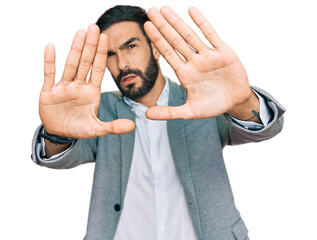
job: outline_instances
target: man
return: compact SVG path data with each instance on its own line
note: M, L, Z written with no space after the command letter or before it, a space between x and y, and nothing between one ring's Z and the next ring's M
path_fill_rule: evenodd
M247 230L234 203L222 155L223 146L265 140L277 134L282 128L284 108L267 93L257 88L250 88L245 70L235 53L222 41L201 13L195 8L188 9L190 15L212 46L205 45L192 30L168 6L158 10L152 7L147 13L138 7L126 6L117 6L103 13L95 25L90 25L87 32L77 31L61 79L55 86L55 53L53 45L47 45L45 52L44 83L40 98L40 116L43 123L36 132L33 142L33 160L40 165L52 168L70 168L86 162L96 162L86 239L210 239L221 240L248 239ZM123 96L110 93L100 94L100 87L106 66L108 68ZM159 66L160 53L174 69L182 86L176 85L163 75ZM86 79L91 66L91 73L87 83Z

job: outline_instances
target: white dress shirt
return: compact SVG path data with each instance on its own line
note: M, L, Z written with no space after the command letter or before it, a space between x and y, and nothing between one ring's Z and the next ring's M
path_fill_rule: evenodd
M167 131L167 126L166 121L159 121L147 119L145 114L147 107L130 99L125 96L124 100L136 114L135 141L132 163L126 192L121 215L114 240L173 240L177 239L188 240L195 240L197 239L187 205L183 188L177 173L171 151ZM270 114L266 102L261 96L257 94L260 101L260 115L263 125L239 120L231 117L238 123L244 127L253 130L257 130L261 129L267 125L270 118ZM169 85L167 81L165 86L157 102L157 105L168 105L169 89ZM46 160L48 161L54 159L62 154L62 153ZM44 140L42 144L44 156ZM68 152L71 147L64 152Z
M172 239L193 240L197 239L195 233L190 215L187 206L184 191L177 173L171 151L167 131L167 126L166 121L160 121L150 120L145 117L145 112L148 108L125 97L126 103L130 105L136 116L135 142L133 156L129 178L121 215L114 240L155 240ZM158 105L168 105L169 86L166 83L164 89L156 104Z

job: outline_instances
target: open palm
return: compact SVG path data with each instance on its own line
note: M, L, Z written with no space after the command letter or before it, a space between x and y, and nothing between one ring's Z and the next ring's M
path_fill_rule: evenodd
M244 102L251 96L252 92L249 85L247 75L243 66L235 53L219 37L213 28L199 11L195 8L190 8L189 13L191 17L196 24L202 31L212 47L210 47L203 43L190 27L184 23L174 11L168 7L163 7L160 12L156 8L151 8L148 13L151 22L145 23L145 29L147 34L156 47L174 70L181 84L187 92L187 100L183 106L175 107L160 106L151 108L147 111L147 116L152 119L167 119L181 118L186 119L214 117L224 113L229 113L236 106Z
M98 26L93 24L89 26L87 33L81 29L75 35L71 49L67 59L61 80L55 86L55 50L53 44L48 44L45 50L44 61L44 84L40 95L39 110L42 122L47 132L64 137L77 138L86 139L111 134L119 134L128 132L134 130L134 123L126 119L120 119L110 122L102 122L97 117L101 94L101 84L106 67L108 42L105 34L100 34ZM86 80L91 67L90 77L87 83Z

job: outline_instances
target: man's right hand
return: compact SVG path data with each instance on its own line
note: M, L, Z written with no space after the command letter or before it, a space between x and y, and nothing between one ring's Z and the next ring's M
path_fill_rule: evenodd
M120 119L110 122L102 122L97 117L101 96L101 85L106 67L108 45L107 34L101 33L97 25L93 24L89 26L87 33L81 29L75 35L70 52L67 59L61 80L55 85L55 48L51 43L46 46L44 57L44 84L40 94L39 111L41 119L45 129L48 133L64 137L83 139L92 138L109 134L121 134L129 132L134 129L134 125L133 121L125 119ZM86 80L91 67L91 71L88 83Z

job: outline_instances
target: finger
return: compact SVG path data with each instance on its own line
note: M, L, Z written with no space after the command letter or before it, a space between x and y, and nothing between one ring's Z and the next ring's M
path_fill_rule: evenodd
M209 48L196 34L170 7L161 7L161 12L164 17L169 23L182 37L192 48L198 52L202 52L204 50Z
M122 134L130 132L134 130L135 126L134 122L130 120L126 119L118 119L111 122L101 122L100 120L100 127L97 134L99 136L103 136L109 134Z
M55 64L55 48L53 44L48 44L45 49L44 58L44 81L43 90L49 90L54 86L55 80L55 75L56 71Z
M197 118L191 110L191 109L188 104L183 104L185 105L175 107L165 106L157 106L149 108L146 112L146 117L153 120L163 120L182 119L192 119Z
M100 32L99 28L96 24L92 24L88 27L87 34L85 44L82 53L78 69L76 76L74 80L82 84L86 82L86 79L89 71L93 62L95 55L99 38Z
M79 30L75 35L68 58L67 58L62 77L61 82L66 83L70 83L73 79L77 71L79 62L83 48L85 41L86 36L86 32L83 30Z
M200 12L197 8L192 7L192 8L189 9L189 13L192 19L199 28L200 28L204 35L214 48L219 49L225 46L224 42L221 40L212 26Z
M102 82L103 77L105 72L107 59L108 39L106 34L101 32L98 44L97 50L93 64L89 82L90 83L98 87L100 87Z
M184 62L181 58L171 46L164 38L155 26L149 21L145 23L144 28L148 37L158 50L161 54L166 60L173 69L177 72L184 63Z
M156 27L164 37L170 45L178 51L185 59L189 59L190 58L197 53L193 51L193 50L185 41L181 35L170 25L159 11L155 8L151 8L148 12L148 15L151 21Z

